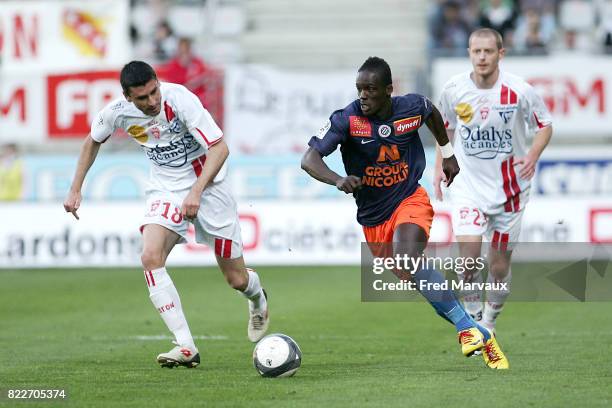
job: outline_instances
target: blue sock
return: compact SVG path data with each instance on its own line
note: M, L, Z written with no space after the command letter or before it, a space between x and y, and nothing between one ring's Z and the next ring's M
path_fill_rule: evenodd
M421 282L441 284L446 282L442 274L433 269L421 269L413 275L414 280L421 293L429 302L433 306L437 313L448 321L454 324L458 332L472 327L478 326L463 308L455 296L453 292L448 289L432 289L425 287L421 290Z

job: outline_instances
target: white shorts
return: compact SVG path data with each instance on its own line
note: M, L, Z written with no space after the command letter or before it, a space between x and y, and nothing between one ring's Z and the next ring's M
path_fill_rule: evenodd
M468 235L478 236L483 236L484 240L491 243L492 247L501 251L512 250L518 241L521 230L522 219L524 211L524 207L520 210L516 212L506 212L503 205L499 208L485 209L473 200L466 197L459 197L453 196L452 209L452 219L453 229L455 236ZM527 196L525 196L522 202L526 203Z
M192 220L185 220L181 214L181 206L190 189L171 192L167 191L153 190L148 192L144 218L141 224L141 232L146 224L157 224L177 233L181 237L178 243L186 243L189 223L194 225L196 242L205 244L214 250L216 255L224 258L233 259L242 256L243 248L237 206L227 186L226 181L211 184L205 188L202 194L199 210L196 218Z

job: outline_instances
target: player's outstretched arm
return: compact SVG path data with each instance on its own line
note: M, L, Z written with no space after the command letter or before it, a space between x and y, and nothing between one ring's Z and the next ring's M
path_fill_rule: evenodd
M70 189L65 199L64 204L65 211L72 213L74 217L78 220L79 218L77 211L80 206L81 198L81 189L87 173L97 156L101 143L96 141L89 135L85 140L81 148L77 165Z
M324 183L336 186L340 190L348 194L357 191L361 186L361 179L356 176L350 175L346 177L342 177L330 169L323 160L320 153L311 147L310 146L303 156L301 162L301 168L307 172L312 177Z
M515 161L516 164L521 166L520 169L519 176L523 179L529 180L534 176L536 165L543 151L550 141L552 136L552 124L541 129L535 134L533 143L528 153L525 157L519 158Z
M187 218L195 218L199 209L201 196L204 190L214 179L220 170L229 155L229 148L223 139L220 140L208 148L206 155L206 160L202 168L201 174L196 180L189 193L185 198L182 204L181 211L182 215Z
M439 185L442 180L442 173L445 178L447 186L450 186L454 178L459 172L459 166L453 152L442 117L438 109L434 105L432 108L432 112L425 122L430 131L431 131L439 146L442 158L441 162L442 172L439 176L439 180L436 187L436 180L434 180L434 185L436 188L436 196L438 196ZM441 196L441 189L440 191L440 198Z

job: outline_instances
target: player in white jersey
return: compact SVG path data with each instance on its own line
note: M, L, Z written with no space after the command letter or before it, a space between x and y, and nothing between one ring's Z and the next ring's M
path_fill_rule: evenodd
M132 61L123 67L120 78L124 97L111 102L99 113L92 123L91 132L83 144L73 182L64 203L64 208L78 219L77 211L81 201L81 188L87 172L95 160L100 146L118 129L124 130L142 147L151 165L147 199L141 229L143 239L142 266L152 302L175 339L176 346L170 352L160 354L157 359L162 368L179 366L194 367L199 364L200 358L181 306L179 295L165 267L167 257L176 244L185 243L189 224L194 224L197 242L205 243L214 249L218 264L230 286L248 298L249 310L248 338L255 343L264 335L269 323L267 301L257 273L245 267L242 252L243 248L236 204L224 180L226 172L225 162L229 152L221 131L195 95L181 85L159 82L152 67L142 61Z
M490 29L479 29L471 34L468 51L474 70L452 77L443 88L439 104L461 171L447 191L452 205L452 223L462 257L480 257L483 237L491 244L488 250L489 271L487 282L505 282L508 289L487 290L483 313L482 295L480 291L467 291L462 294L466 310L486 327L494 329L497 318L510 292L511 273L510 268L512 249L520 234L521 221L529 195L531 179L534 175L536 163L552 135L552 123L550 114L541 99L530 84L516 76L500 70L499 63L505 53L500 33ZM440 164L440 156L438 152L434 183L437 199L442 200L441 182L445 181ZM472 269L458 277L468 282L483 282L481 271ZM531 149L527 145L527 137L535 133Z

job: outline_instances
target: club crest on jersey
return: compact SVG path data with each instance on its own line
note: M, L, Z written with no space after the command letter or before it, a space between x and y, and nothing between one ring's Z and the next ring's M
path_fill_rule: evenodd
M500 117L504 122L504 124L508 124L511 119L514 112L514 110L508 110L504 111L499 111L498 113Z
M398 136L406 134L415 131L420 127L421 123L421 115L417 115L419 116L415 116L398 120L393 123L395 131L395 135Z
M468 103L460 103L455 106L455 112L459 118L459 119L465 123L469 123L472 119L474 114L474 110L472 106Z
M372 137L372 132L371 125L369 121L366 117L358 116L349 116L349 127L350 135L354 137Z
M379 136L383 138L389 137L391 134L391 127L387 125L383 124L384 125L379 126L378 131Z
M161 132L159 128L158 127L154 127L150 129L150 133L152 134L155 139L159 139L160 137Z
M486 120L488 118L489 112L490 111L488 107L485 106L480 109L480 113L481 117L482 120Z

